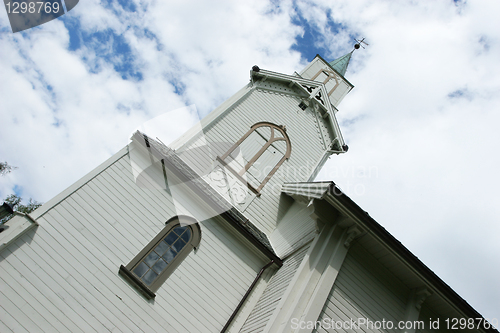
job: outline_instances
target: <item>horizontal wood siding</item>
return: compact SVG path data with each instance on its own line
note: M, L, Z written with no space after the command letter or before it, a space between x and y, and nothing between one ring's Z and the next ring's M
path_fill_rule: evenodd
M358 318L364 318L374 321L392 321L396 327L398 322L404 319L405 308L409 290L367 252L355 245L349 250L331 291L320 315L317 321L323 321L324 319L343 322L352 320L357 323ZM396 332L399 330L380 330L361 326L358 331L363 332ZM351 332L351 330L327 329L321 327L313 332Z
M206 173L216 156L222 156L232 144L236 143L255 123L266 121L279 125L285 125L291 142L292 150L290 159L285 161L265 186L260 197L254 199L247 207L244 212L261 230L269 234L273 231L280 215L279 208L281 185L285 182L307 181L314 168L323 155L324 147L322 140L321 130L326 128L326 120L320 117L318 119L310 108L303 110L297 106L302 102L299 96L258 88L231 107L212 123L203 129L204 133L194 137L178 150L182 158L196 170ZM210 144L212 149L198 150L194 149L201 146L205 139ZM274 86L277 90L281 84L265 82L267 85ZM188 153L191 149L195 153ZM328 143L332 139L328 137Z
M0 253L0 331L33 332L219 332L266 261L253 252L223 223L213 219L200 223L202 237L199 249L188 256L160 288L154 301L148 301L117 273L121 264L126 265L163 228L166 221L177 214L167 191L142 189L134 183L127 155L117 159L98 175L84 184L38 218L39 226L29 231Z
M253 333L262 332L267 324L275 309L289 285L289 284L302 261L309 247L310 246L305 246L285 261L283 265L275 274L267 286L259 300L240 331L242 333Z
M311 210L303 204L296 202L294 202L283 218L279 222L277 227L270 237L271 243L279 256L285 256L311 240L317 235L316 224L314 220L310 216Z

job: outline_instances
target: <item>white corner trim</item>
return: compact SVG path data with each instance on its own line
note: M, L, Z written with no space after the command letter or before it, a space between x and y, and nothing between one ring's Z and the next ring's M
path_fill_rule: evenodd
M330 255L329 262L315 288L312 294L300 320L303 321L316 321L320 315L326 301L333 287L348 251L348 247L344 246L346 240L349 236L348 230L338 230L337 236L330 240L330 243L334 243L334 250L326 255ZM306 329L302 330L299 328L294 332L311 332L311 329Z
M276 311L271 318L264 330L265 333L286 332L291 332L291 321L295 318L301 318L313 316L315 312L319 312L313 320L316 320L323 306L324 301L320 304L312 304L318 301L317 297L327 297L345 257L347 250L343 245L346 237L346 231L337 225L326 225L313 242L281 300ZM326 288L331 288L324 294L318 295Z

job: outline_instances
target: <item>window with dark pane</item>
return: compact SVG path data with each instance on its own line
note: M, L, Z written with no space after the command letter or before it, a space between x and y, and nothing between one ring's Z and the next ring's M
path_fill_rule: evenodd
M187 226L178 226L166 234L166 236L157 243L154 247L132 270L135 275L146 285L150 286L162 272L164 272L168 266L181 251L190 241L192 234L191 229Z
M201 230L199 225L195 219L187 216L176 216L167 221L164 228L125 266L121 264L119 273L141 293L147 298L150 299L157 297L155 293L182 262L200 243L201 239ZM180 222L181 218L183 222L181 226Z

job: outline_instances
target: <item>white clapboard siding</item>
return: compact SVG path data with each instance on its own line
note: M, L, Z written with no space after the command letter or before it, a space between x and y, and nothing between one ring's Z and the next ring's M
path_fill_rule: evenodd
M396 326L399 321L404 320L405 305L409 290L375 259L365 251L354 245L348 253L318 319L319 322L327 320L348 322L352 319L355 323L360 318L365 318L374 322L383 320L392 321ZM322 326L313 332L344 332L344 330L326 329ZM378 330L373 328L360 327L360 331L371 332L386 332L382 329Z
M240 331L242 333L253 333L262 332L270 319L283 295L288 287L297 269L301 263L309 247L310 246L304 246L304 247L288 258L283 264L283 265L275 274L271 279L259 300L250 314Z
M34 296L35 300L31 304L48 319L52 325L62 326L56 330L64 332L72 329L67 323L69 321L75 323L73 309L83 306L105 326L109 329L116 327L124 328L127 326L118 318L113 318L107 308L103 306L92 297L87 298L76 296L72 297L71 295L81 295L92 296L85 291L82 284L76 282L69 274L59 275L52 272L65 272L59 261L52 260L39 256L39 252L43 252L33 245L33 251L29 257L24 253L23 249L16 249L12 255L21 257L28 262L31 260L30 267L36 263L39 267L36 271L36 277L45 283L50 290L44 289L38 284L33 285L33 281L29 279L21 280L22 286L13 289L20 291L26 290L30 293L21 293L22 297ZM59 311L50 304L52 303L62 309ZM69 292L67 294L57 290L63 289ZM66 303L69 306L64 306L62 302ZM62 319L62 323L58 322Z
M223 223L212 219L201 223L202 237L199 249L191 253L160 288L154 301L148 301L117 273L121 264L125 265L163 228L166 221L177 214L167 191L140 188L134 182L127 155L117 157L90 178L82 181L45 207L37 219L39 226L29 231L0 253L0 324L1 331L52 332L219 332L265 262L263 258L253 252Z
M27 332L25 328L21 326L18 322L7 313L5 311L1 305L0 307L0 318L2 318L2 320L0 320L0 331L3 332L9 333L14 332ZM3 323L5 322L6 324Z
M262 190L262 195L251 202L245 210L245 214L263 231L269 234L275 229L278 215L280 191L281 185L286 181L306 181L316 165L323 155L324 151L323 137L327 138L327 145L333 139L328 135L321 135L320 128L327 128L326 120L316 116L310 108L303 110L298 107L301 99L295 95L275 92L261 89L256 89L244 97L241 101L231 107L213 122L203 129L204 138L202 139L198 136L189 141L180 150L181 157L196 170L206 169L209 164L207 160L214 160L217 155L221 156L228 150L220 148L220 142L226 142L228 147L239 140L255 123L265 121L286 126L292 147L291 159L286 160ZM205 151L198 154L188 154L189 149L199 147L204 140L212 145L211 156ZM256 149L251 149L249 153L243 155L250 155ZM243 149L249 144L244 142ZM266 165L272 162L262 161Z
M279 222L277 227L270 237L270 241L277 254L282 257L287 255L313 239L317 235L316 222L310 217L311 211L306 205L294 202L283 217Z

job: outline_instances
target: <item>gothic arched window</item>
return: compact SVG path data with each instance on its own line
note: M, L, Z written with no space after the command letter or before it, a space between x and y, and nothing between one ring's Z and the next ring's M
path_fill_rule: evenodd
M179 217L175 217L166 222L166 225L160 232L128 265L120 267L120 273L136 286L147 298L155 298L154 292L162 285L180 263L186 258L193 248L197 247L201 239L201 232L199 226L194 219L187 217L181 217L191 224L181 226Z
M259 195L261 190L285 160L289 158L291 153L291 144L285 126L280 126L267 122L260 122L253 125L248 132L223 155L217 159L239 179L246 183L250 190Z

